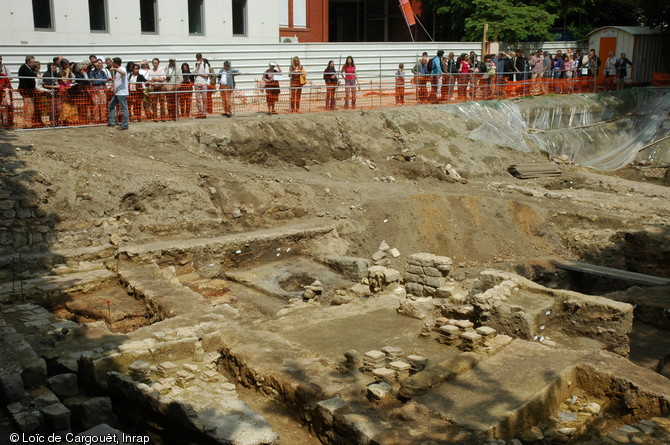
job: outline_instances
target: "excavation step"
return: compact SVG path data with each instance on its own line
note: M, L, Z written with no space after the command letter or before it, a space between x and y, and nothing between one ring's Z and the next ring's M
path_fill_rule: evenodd
M115 274L106 269L101 268L93 270L61 276L46 276L20 281L18 279L13 282L0 283L0 300L5 300L11 298L18 299L35 295L43 298L47 296L54 296L58 294L90 290L91 287L99 286L102 282L106 282L115 278Z
M552 262L557 268L585 273L623 280L640 284L651 286L663 286L670 285L670 278L666 278L631 272L623 270L605 267L575 261L565 260L552 260Z
M336 227L332 224L325 224L321 221L310 221L303 223L256 231L232 234L210 238L202 238L171 240L166 240L137 245L123 246L120 251L130 256L145 256L160 255L167 252L177 251L182 252L186 251L205 252L211 255L228 249L255 243L262 243L283 240L290 242L296 242L332 232ZM237 249L232 254L242 254L245 249Z

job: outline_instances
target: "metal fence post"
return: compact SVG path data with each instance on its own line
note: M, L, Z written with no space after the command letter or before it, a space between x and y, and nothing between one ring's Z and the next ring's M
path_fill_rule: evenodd
M379 108L382 108L383 104L383 98L382 79L382 59L383 58L379 57Z
M51 116L52 128L55 129L56 125L55 103L55 92L53 88L51 88L51 93L50 91L51 99Z

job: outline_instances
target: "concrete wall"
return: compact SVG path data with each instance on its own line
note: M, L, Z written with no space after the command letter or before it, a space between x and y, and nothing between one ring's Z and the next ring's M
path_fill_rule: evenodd
M129 45L144 45L174 43L180 44L251 42L277 42L279 37L278 17L278 7L268 7L268 2L264 0L247 0L247 36L233 36L232 23L232 0L204 0L204 35L189 35L187 2L183 0L157 0L157 34L146 34L141 32L139 0L107 0L107 32L91 32L89 23L88 0L52 0L52 19L53 31L35 31L34 26L32 2L28 0L10 2L3 0L3 12L0 16L0 42L6 45L57 45L64 49L69 45L97 45L102 44Z

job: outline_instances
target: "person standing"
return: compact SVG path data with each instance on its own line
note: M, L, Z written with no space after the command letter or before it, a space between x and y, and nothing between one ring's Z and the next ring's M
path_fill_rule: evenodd
M194 83L193 85L196 92L196 102L198 109L198 114L196 118L206 119L207 103L207 92L209 84L209 64L205 61L204 61L201 53L196 53L196 63L193 71L194 79Z
M272 60L269 64L269 68L264 73L262 78L266 95L266 101L268 109L268 114L276 114L275 105L278 99L280 93L279 82L277 78L275 78L275 74L280 74L282 71L280 67Z
M521 81L525 80L526 76L526 60L520 48L515 51L515 56L512 60L512 66L514 71L513 80L516 81Z
M177 100L176 91L178 86L177 83L177 78L176 59L170 58L167 66L165 69L165 83L163 84L165 101L167 105L167 114L166 118L177 120Z
M306 83L306 74L298 56L293 56L290 69L290 113L299 113L302 88Z
M222 68L217 76L219 84L219 88L224 110L223 116L232 117L233 107L234 103L233 98L233 92L236 85L235 78L240 72L236 69L232 69L230 60L225 60Z
M470 74L470 60L466 54L463 52L459 58L459 70L458 93L458 101L467 100L467 91L469 82Z
M142 120L142 115L143 103L145 95L144 89L146 80L142 74L140 74L140 64L133 64L132 71L128 72L128 79L129 95L128 99L129 103L129 109L132 121L136 122Z
M108 82L108 78L103 70L103 61L100 59L96 59L94 69L89 72L89 77L91 80L91 97L93 104L93 115L92 117L95 123L104 123L104 105L106 100L105 87Z
M121 124L118 128L120 130L127 130L129 127L129 115L127 99L129 94L127 73L122 66L122 59L118 57L114 57L112 60L112 66L111 71L113 75L112 79L114 87L113 92L113 96L108 107L108 126L116 126L116 106L119 105L121 109L123 120Z
M395 105L404 105L405 79L404 65L405 64L401 63L398 65L398 69L395 74Z
M608 59L606 60L605 67L605 77L612 77L616 75L616 63L617 59L614 52L610 50Z
M338 84L338 80L335 66L334 65L334 61L330 60L327 66L324 71L323 78L326 85L326 110L335 110L336 106L336 92Z
M615 62L615 66L617 73L617 90L621 90L624 85L624 80L627 75L627 67L628 65L632 66L632 62L626 57L626 53L621 53L620 58Z
M442 68L442 58L444 54L444 50L438 50L437 55L431 60L430 67L430 73L428 77L431 85L430 89L429 100L434 103L436 103L438 98L438 93L442 78L443 71Z
M430 73L429 61L427 52L423 52L422 56L411 70L415 77L414 77L416 85L417 92L416 96L419 103L424 103L427 99L426 83Z
M158 121L156 120L166 121L167 105L163 92L163 88L166 78L164 68L160 66L160 60L157 58L152 58L152 67L148 73L148 78L145 74L146 82L146 86L150 89L149 98L151 114L149 118Z
M181 72L178 77L179 85L178 101L179 113L179 118L190 117L191 113L193 91L193 76L190 70L190 67L188 63L182 63L181 68Z
M25 63L20 67L18 72L19 80L18 90L26 106L24 118L31 114L29 127L44 127L45 125L42 120L39 108L36 102L36 74L33 70L35 59L31 54L25 57Z
M345 99L344 108L348 109L351 103L351 108L355 110L356 104L356 97L357 75L354 60L352 56L347 56L344 64L341 69L341 73L344 73L345 83Z
M13 125L13 103L11 89L10 73L6 66L2 62L2 56L0 56L0 127L11 128Z

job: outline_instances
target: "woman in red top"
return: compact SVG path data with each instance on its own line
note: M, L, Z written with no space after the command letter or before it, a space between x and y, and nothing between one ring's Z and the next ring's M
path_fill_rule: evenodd
M301 64L298 56L294 56L292 60L290 71L290 112L292 113L299 112L302 89L303 84L301 81L301 77L305 72Z
M355 110L356 102L356 93L357 77L355 65L352 56L348 56L346 59L344 64L341 69L341 73L344 73L345 85L345 97L344 108L348 110L351 101L351 108Z
M465 53L461 54L461 59L459 63L459 77L458 100L467 100L467 90L469 81L470 73L470 61Z

